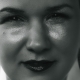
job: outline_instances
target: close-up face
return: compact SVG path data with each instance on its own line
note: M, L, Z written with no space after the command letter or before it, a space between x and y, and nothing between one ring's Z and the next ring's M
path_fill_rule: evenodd
M1 65L6 74L8 78L8 80L64 80L72 66L77 57L79 48L79 30L80 32L79 23L79 1L77 0L0 0L0 44L0 52Z

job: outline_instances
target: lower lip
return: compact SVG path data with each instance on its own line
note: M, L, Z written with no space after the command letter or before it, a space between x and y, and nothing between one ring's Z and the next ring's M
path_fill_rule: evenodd
M23 64L26 68L34 72L40 72L44 71L48 69L53 65L55 64L55 61L52 62L52 63L48 65L49 64L44 64L47 66L43 67L43 66L34 67L24 63Z

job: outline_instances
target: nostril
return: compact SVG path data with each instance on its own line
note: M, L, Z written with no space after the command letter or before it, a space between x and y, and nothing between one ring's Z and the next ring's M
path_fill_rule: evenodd
M46 44L40 43L40 44L36 42L32 43L31 41L31 43L27 45L27 50L31 51L32 52L39 53L44 52L49 50L49 46Z
M34 50L30 48L26 48L31 52L34 52Z
M46 49L38 48L26 48L31 52L38 53L48 51L47 47Z

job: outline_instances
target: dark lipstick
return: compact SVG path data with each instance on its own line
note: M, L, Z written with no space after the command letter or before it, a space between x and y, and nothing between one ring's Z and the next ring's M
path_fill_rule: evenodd
M46 70L52 66L54 62L55 64L55 61L42 60L40 61L32 60L28 60L30 61L23 62L24 66L30 70L36 72L40 72Z

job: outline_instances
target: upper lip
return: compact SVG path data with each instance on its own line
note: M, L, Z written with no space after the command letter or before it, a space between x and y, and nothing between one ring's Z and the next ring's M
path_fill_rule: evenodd
M34 62L43 63L52 62L54 61L46 60L38 60L40 61L36 60L27 60L29 61L24 61L24 63L33 63L31 62L36 63Z
M56 60L51 61L49 60L39 60L41 61L33 60L27 60L29 61L25 61L21 63L28 69L35 72L40 72L45 70L52 66L56 61Z
M51 64L55 61L45 60L39 60L41 61L34 60L31 60L23 62L25 64L29 64L35 67L37 67L41 65L46 66L48 65L46 64Z

